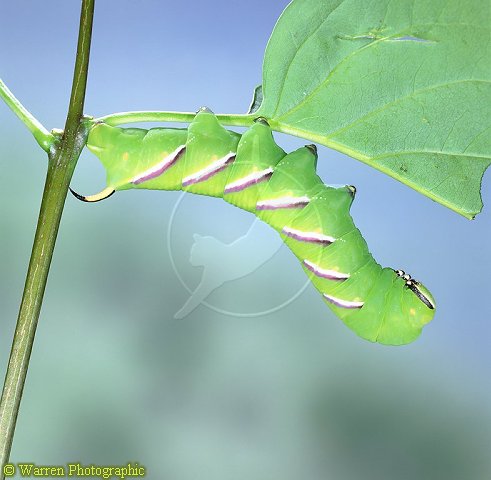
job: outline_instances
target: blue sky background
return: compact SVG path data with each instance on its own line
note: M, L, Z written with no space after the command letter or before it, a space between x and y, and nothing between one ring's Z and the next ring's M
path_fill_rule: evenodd
M399 348L381 347L359 339L332 314L311 286L289 305L271 314L251 318L221 314L202 305L182 321L172 318L189 296L174 272L168 247L169 221L180 194L176 192L125 191L98 205L86 205L68 198L35 344L11 460L62 464L76 459L86 463L117 464L135 460L148 468L149 478L196 479L333 479L396 480L415 479L479 480L490 477L489 445L491 440L490 319L491 214L488 207L472 223L365 165L323 147L319 149L318 172L327 183L354 183L359 190L352 212L376 259L382 264L403 267L430 287L438 302L437 316L413 345ZM219 113L242 113L247 109L253 89L261 81L261 61L269 34L287 1L226 1L190 2L106 0L97 3L86 112L95 116L126 110L195 110L204 104ZM3 4L0 16L0 76L47 128L62 127L71 85L80 1L19 1ZM3 181L0 193L0 307L0 368L5 370L32 241L47 161L21 123L0 104L0 170ZM189 195L183 198L175 214L170 237L172 259L184 281L194 289L202 273L188 262L194 234L209 235L228 243L247 232L253 217L218 200ZM249 313L277 305L293 296L304 284L304 273L288 250L284 247L251 276L226 284L211 295L208 302L218 309ZM80 192L95 193L104 183L104 173L94 156L84 153L72 183ZM274 231L255 232L258 250L275 243ZM277 139L287 151L304 144L303 140L277 135ZM485 205L491 204L490 177L486 174L482 191Z

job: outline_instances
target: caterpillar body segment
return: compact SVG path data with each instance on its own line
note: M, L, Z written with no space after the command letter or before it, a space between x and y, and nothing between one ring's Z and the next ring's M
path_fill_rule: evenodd
M361 233L356 227L349 212L356 190L353 186L334 187L325 185L316 173L317 155L315 146L307 146L287 154L275 142L269 124L260 118L242 135L226 130L211 111L201 109L187 129L156 128L149 130L112 127L102 123L94 125L90 133L87 146L101 161L107 172L106 192L136 188L178 190L224 198L228 202L254 214L277 230L327 304L357 334L370 341L395 345L409 343L419 336L423 326L434 318L435 304L427 288L401 271L381 267L373 258Z
M223 197L224 188L228 178L228 169L236 159L238 145L240 138L239 134L227 130L222 127L215 116L211 112L200 111L188 128L188 135L186 145L186 154L183 160L182 186L184 190L194 193L217 197Z
M277 165L287 154L274 141L270 127L264 121L258 121L244 133L239 141L236 160L230 167L227 182L224 189L223 198L230 203L252 213L256 213L256 206L260 195L271 178Z

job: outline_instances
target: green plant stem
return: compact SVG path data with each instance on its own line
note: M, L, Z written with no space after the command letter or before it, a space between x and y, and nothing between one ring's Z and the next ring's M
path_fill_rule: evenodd
M134 111L132 112L125 112L117 113L94 119L93 122L104 122L110 125L115 126L131 123L150 122L166 122L189 123L194 119L197 113L187 112L174 112L152 111ZM216 116L223 125L230 126L235 126L250 127L257 116L248 114L242 115L238 114L234 115L230 114L217 114Z
M82 0L82 6L76 62L69 108L63 136L59 144L49 156L49 164L34 242L7 371L0 406L0 479L4 478L3 466L8 462L18 413L44 293L59 226L70 181L79 156L85 144L88 130L88 123L83 117L83 111L88 70L94 7L95 0Z
M0 80L0 96L10 108L27 127L33 135L38 144L47 152L49 152L55 141L55 137L21 104L1 79Z

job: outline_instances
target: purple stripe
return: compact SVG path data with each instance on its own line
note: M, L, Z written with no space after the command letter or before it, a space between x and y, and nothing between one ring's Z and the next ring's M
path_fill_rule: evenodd
M348 301L334 297L328 295L324 293L323 296L328 302L336 306L341 308L352 309L358 309L363 307L364 303L365 302L354 302Z
M228 188L225 189L225 193L235 193L243 190L264 181L270 179L273 173L274 172L269 172L258 178L254 178L245 183L241 185L238 185L234 187Z
M309 204L309 201L303 201L301 202L294 203L296 202L294 202L286 204L279 205L269 204L271 205L265 204L259 204L259 202L256 206L256 210L273 210L284 209L299 208L303 208Z
M159 177L161 175L176 163L182 156L186 149L184 145L168 163L164 163L161 168L160 168L154 172L144 175L131 182L135 185L138 185L149 180Z
M267 210L290 209L291 208L303 208L309 203L307 202L303 203L297 203L287 204L279 206L267 205L258 205L256 206L256 210L260 211Z
M305 259L303 262L307 269L314 273L317 276L321 278L325 278L330 280L343 281L349 278L349 275L338 272L330 272L320 269L317 265L312 263Z
M287 230L284 228L282 231L283 234L287 236L296 240L305 242L322 244L323 245L330 245L335 242L334 241L326 238L324 239L316 237L305 235L301 235L297 233Z
M182 182L182 185L185 187L205 181L224 170L234 161L236 157L235 155L231 155L226 161L226 162L215 169L206 174L202 176L194 177Z

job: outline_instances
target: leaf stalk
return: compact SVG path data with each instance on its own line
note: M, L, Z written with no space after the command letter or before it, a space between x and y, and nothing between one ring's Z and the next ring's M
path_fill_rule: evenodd
M9 107L26 126L30 131L39 145L44 151L49 152L55 142L55 137L26 109L14 95L2 80L0 78L0 96Z
M107 115L93 120L93 123L103 122L112 126L116 126L133 123L160 122L190 123L196 115L196 113L190 112L160 111L133 111L131 112L123 112ZM233 126L250 127L253 123L257 115L252 114L216 114L217 117L221 124L228 126Z

